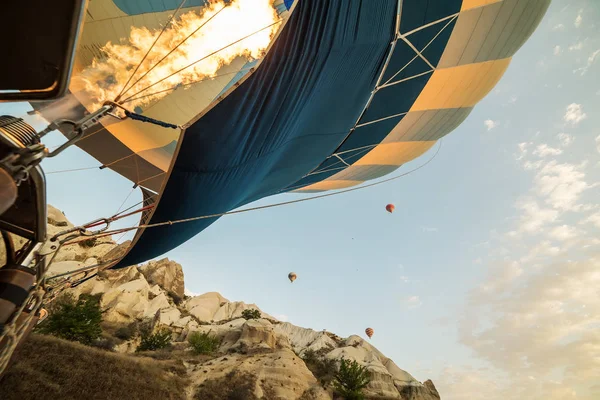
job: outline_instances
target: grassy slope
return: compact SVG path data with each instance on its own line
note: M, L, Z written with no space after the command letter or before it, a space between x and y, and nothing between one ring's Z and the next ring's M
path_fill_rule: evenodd
M49 399L103 399L185 399L186 381L178 375L185 375L184 367L176 367L173 363L129 357L100 350L48 336L32 334L16 356L13 364L6 372L0 383L0 399L6 400Z

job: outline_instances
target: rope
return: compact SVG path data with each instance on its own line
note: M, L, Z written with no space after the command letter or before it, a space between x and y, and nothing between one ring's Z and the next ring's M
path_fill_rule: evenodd
M89 167L79 168L64 170L50 171L45 173L46 175L53 174L63 173L70 172L81 171L86 170L97 169L98 167L99 166L95 166L93 167Z
M122 233L138 229L147 229L157 227L182 223L192 222L205 219L221 217L221 216L237 214L289 205L334 196L351 192L361 190L380 185L399 179L415 172L423 168L435 159L441 150L442 142L440 139L439 145L434 155L427 161L421 165L411 170L393 177L380 181L365 185L343 190L336 192L313 196L300 199L270 204L268 205L253 207L244 209L193 217L171 221L167 221L151 224L147 224L110 231L105 231L100 234L103 236Z
M145 229L162 226L195 221L198 220L234 214L238 214L253 211L304 202L322 198L334 196L364 189L376 186L399 179L415 172L423 168L433 161L438 155L442 146L442 140L440 140L438 148L432 157L427 161L421 165L413 169L401 174L381 181L353 188L347 189L337 192L313 196L306 198L250 208L222 213L202 216L172 221L168 221L159 223L142 225L135 227L131 227L110 231L103 232L96 237L101 237L115 234L124 233L141 228ZM112 263L118 261L118 259L113 259L94 265L52 276L48 280L53 280L65 276L76 274L104 266ZM150 207L148 206L135 212L139 212ZM131 213L123 217L133 214Z
M161 31L148 50L140 62L136 67L130 76L125 84L124 84L122 89L118 96L115 98L115 102L119 102L118 101L124 93L127 86L132 79L135 75L145 60L160 38L174 18L175 16L186 2L188 0L183 0L180 4L173 14L172 14L167 22Z
M223 50L248 38L283 21L283 18L268 25L225 46L197 60L157 81L130 96L123 101L124 102L132 98L165 80L196 64L222 51Z
M186 37L172 49L155 64L146 72L139 78L126 90L125 90L123 94L125 93L135 86L142 79L146 76L163 61L171 54L177 49L192 36L196 33L216 16L226 7L230 4L225 4L219 11L214 14L206 21L202 24ZM121 93L115 101L116 102L121 98Z
M133 120L149 123L160 126L166 128L179 129L179 126L174 124L169 123L152 118L143 115L125 110L125 115Z
M134 186L123 201L117 210L115 214L116 215L118 215L122 208L133 193L135 190L135 186Z
M178 89L178 88L183 87L189 86L206 81L215 79L219 77L236 74L252 70L252 69L256 67L252 67L248 68L244 68L231 72L221 74L217 74L211 77L201 79L184 84L179 84L176 86L162 90L150 93L142 96L130 98L121 102L121 104L149 97L166 92Z

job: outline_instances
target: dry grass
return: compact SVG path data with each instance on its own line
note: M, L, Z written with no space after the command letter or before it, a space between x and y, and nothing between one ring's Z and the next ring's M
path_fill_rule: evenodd
M185 399L186 380L180 376L185 376L185 368L173 362L163 362L110 353L52 337L33 334L27 341L16 356L13 364L6 372L0 383L0 398L4 400L83 399Z

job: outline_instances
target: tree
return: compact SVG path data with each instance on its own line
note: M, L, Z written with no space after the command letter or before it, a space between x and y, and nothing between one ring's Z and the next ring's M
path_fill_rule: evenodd
M38 331L44 334L48 334L72 341L76 341L90 346L101 335L102 331L100 324L102 320L102 315L99 303L100 295L81 295L77 300L70 294L65 294L57 299L48 318L40 327Z
M145 351L153 351L161 349L168 347L171 343L171 333L168 329L163 329L151 335L148 331L143 331L141 337L141 341L139 345L136 350L136 352Z
M242 317L247 320L252 319L257 319L261 318L261 314L259 310L253 309L242 310Z
M220 344L220 340L216 337L204 332L193 332L188 339L188 340L193 350L196 354L210 354L215 352L218 348Z
M335 392L347 400L361 400L365 398L362 391L370 382L370 373L366 367L362 366L355 361L349 361L342 358L339 369L335 375L334 382L333 381Z

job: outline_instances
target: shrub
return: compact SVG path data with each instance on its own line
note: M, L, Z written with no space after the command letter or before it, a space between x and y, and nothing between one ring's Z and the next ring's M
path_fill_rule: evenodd
M114 351L114 348L117 343L116 342L114 338L110 337L104 337L97 339L93 342L90 344L94 347L108 351Z
M212 336L208 333L200 332L193 332L188 339L189 343L196 354L211 354L215 352L218 348L220 344L220 340L216 337Z
M309 349L310 350L306 350L302 358L308 368L325 388L334 378L337 371L337 362L334 360L321 357L314 351Z
M66 294L57 298L51 309L52 311L47 319L43 322L37 330L41 333L48 334L72 341L76 341L86 345L90 345L101 336L102 330L100 324L102 320L102 316L99 303L100 296L82 295L77 300L70 294Z
M242 310L242 317L247 320L253 319L257 319L261 318L261 314L259 310L253 309Z
M114 336L120 339L124 340L128 340L135 336L137 334L138 330L138 323L134 322L130 324L119 328L115 331Z
M362 366L355 361L349 361L342 358L339 369L335 375L334 386L335 392L347 400L361 400L365 398L362 390L370 383L370 374L366 367Z
M198 387L194 398L200 400L258 400L254 394L254 389L256 382L256 377L249 373L241 373L236 371L232 371L224 377L217 379L205 381Z
M147 351L153 351L166 348L171 344L171 333L168 329L164 329L153 334L149 334L147 331L142 333L140 345L136 348L136 352Z

